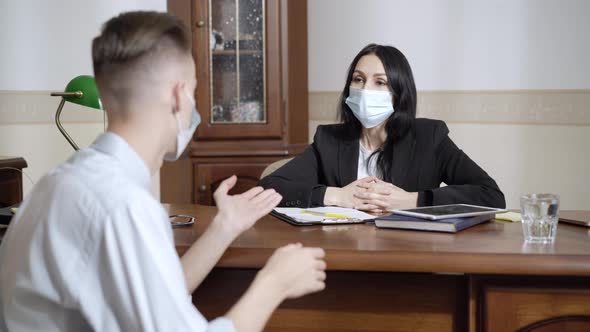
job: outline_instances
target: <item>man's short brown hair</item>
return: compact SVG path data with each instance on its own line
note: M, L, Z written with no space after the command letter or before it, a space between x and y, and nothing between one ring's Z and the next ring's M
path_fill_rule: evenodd
M117 88L121 94L120 88L125 88L121 81L133 76L137 76L138 67L146 67L140 65L142 60L151 56L156 57L161 53L165 52L169 54L172 52L183 55L190 55L191 46L190 35L186 27L180 19L167 13L151 11L136 11L123 13L111 19L104 24L100 35L92 41L92 52L94 72L99 88Z

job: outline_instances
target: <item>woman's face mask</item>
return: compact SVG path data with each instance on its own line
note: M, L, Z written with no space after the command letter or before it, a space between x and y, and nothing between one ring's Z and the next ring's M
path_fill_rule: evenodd
M368 90L349 87L349 96L344 102L349 106L356 118L360 121L364 128L373 128L389 118L394 111L391 93L387 91Z

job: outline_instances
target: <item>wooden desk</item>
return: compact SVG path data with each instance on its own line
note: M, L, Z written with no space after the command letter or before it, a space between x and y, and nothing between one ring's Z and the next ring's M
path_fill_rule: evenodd
M27 167L27 163L23 158L11 157L0 157L0 207L4 207L13 205L22 201L23 195L22 173L19 171Z
M295 300L286 301L273 315L267 326L267 331L514 331L567 331L590 330L590 234L586 228L564 224L559 225L556 244L548 246L523 245L521 224L493 222L480 225L456 234L377 229L372 225L323 226L295 227L268 215L237 239L230 247L210 276L194 294L195 304L209 319L224 314L243 292L275 248L298 241L307 246L317 246L326 249L328 269L327 289L323 292ZM212 206L174 205L169 208L171 213L183 213L195 215L198 222L192 227L174 230L177 249L181 255L199 236L217 211Z

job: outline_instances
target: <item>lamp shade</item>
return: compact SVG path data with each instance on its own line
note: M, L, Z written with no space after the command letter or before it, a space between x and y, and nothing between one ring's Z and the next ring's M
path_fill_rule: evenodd
M64 92L68 93L72 93L81 92L81 94L67 94L63 97L66 101L85 106L97 109L102 110L102 105L100 100L97 86L94 77L87 75L81 75L72 79L67 85Z
M95 79L91 76L85 75L74 77L67 85L64 92L53 92L49 95L63 97L56 112L55 119L56 124L59 130L66 139L75 150L79 150L77 145L62 126L60 119L61 112L66 101L88 107L96 109L102 110L102 105L99 97L98 90Z

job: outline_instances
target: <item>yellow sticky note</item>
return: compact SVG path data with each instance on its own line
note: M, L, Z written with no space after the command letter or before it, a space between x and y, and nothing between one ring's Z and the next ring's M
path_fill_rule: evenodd
M516 212L506 212L504 213L496 214L495 219L495 220L499 221L512 222L521 222L521 214Z

